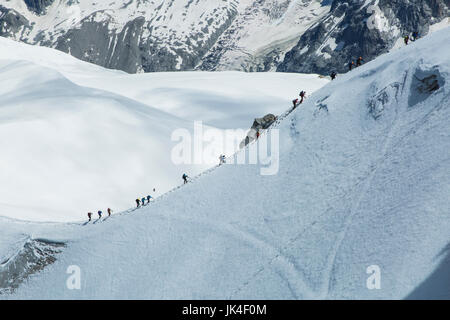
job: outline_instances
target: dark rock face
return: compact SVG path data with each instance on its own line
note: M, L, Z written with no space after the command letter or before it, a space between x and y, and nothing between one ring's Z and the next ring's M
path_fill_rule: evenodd
M347 66L350 61L355 61L359 56L363 57L365 62L369 61L386 52L393 47L398 38L416 31L421 35L428 33L430 24L436 23L449 16L449 0L375 0L367 4L363 1L355 0L340 1L335 0L331 6L330 13L317 24L302 35L298 43L285 57L283 62L278 66L277 71L328 74L332 71L344 72L348 70Z
M82 60L109 68L120 69L129 72L134 73L138 71L138 64L141 50L139 40L145 21L143 17L134 19L128 22L121 32L115 33L111 33L108 27L109 21L96 22L95 17L97 13L82 20L80 29L71 29L66 33L58 38L56 42L56 49L66 52Z
M43 239L30 239L23 244L23 246L18 253L3 261L0 261L0 295L13 293L18 287L32 275L40 272L47 266L54 263L57 259L58 254L60 254L66 246L64 243L50 241Z
M19 33L23 33L25 28L29 28L29 24L27 19L23 16L14 10L8 9L0 5L0 36L5 37L15 38Z
M44 14L46 10L47 7L52 4L54 0L24 0L24 1L27 6L29 10L39 15Z
M264 116L265 117L255 119L247 135L240 144L240 148L242 148L249 144L251 142L258 138L257 133L261 133L261 130L264 130L269 128L277 119L278 118L274 115L272 114L268 114Z
M235 12L230 12L228 19L206 37L200 33L186 39L187 48L172 48L152 34L155 28L143 17L138 17L130 21L120 30L111 30L110 25L112 18L98 22L97 15L107 15L99 11L83 19L79 28L70 30L56 40L56 49L63 51L83 60L109 68L122 70L130 73L187 70L193 70L204 55L215 42L219 36L232 22ZM204 33L208 33L207 25ZM148 34L145 38L144 33ZM195 45L191 43L195 41Z
M252 126L252 129L260 130L261 129L265 129L269 128L276 119L276 116L272 114L268 114L261 118L256 118Z

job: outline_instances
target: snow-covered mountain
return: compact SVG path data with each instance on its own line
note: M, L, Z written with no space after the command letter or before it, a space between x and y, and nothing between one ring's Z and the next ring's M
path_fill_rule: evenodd
M145 208L125 212L89 224L77 223L62 224L22 222L4 218L0 221L0 298L74 299L110 298L261 299L355 299L450 298L450 197L450 133L448 126L450 119L450 31L446 28L401 49L382 56L324 86L262 136L279 134L278 173L271 175L260 175L264 165L242 165L228 163L208 172L188 184L162 196ZM74 269L79 271L81 288L72 290L66 285ZM378 272L379 286L373 287L370 279L374 272Z
M422 37L438 29L450 26L450 13L449 8L450 4L449 0L350 0L348 1L333 1L329 12L303 34L295 47L287 53L282 63L278 66L277 70L281 71L329 74L333 69L337 72L347 72L349 61L356 61L360 56L367 62L403 43L403 37L416 32Z
M319 0L288 1L282 0L257 1L251 0L118 0L112 1L66 0L31 1L25 0L10 0L0 2L0 35L29 43L52 47L71 54L76 57L105 67L132 72L191 70L197 67L206 70L224 69L229 70L265 69L274 67L283 54L295 45L295 39L319 17L325 14L329 6L322 6Z
M29 43L55 48L83 60L109 68L122 70L133 73L140 72L185 70L199 69L208 71L215 70L265 71L272 70L328 74L332 68L342 72L348 61L362 55L368 61L392 48L404 34L419 31L422 36L428 33L430 25L438 23L449 16L448 0L372 0L203 0L119 0L105 1L83 0L1 0L0 5L0 35Z
M171 151L176 144L171 135L178 129L193 130L194 121L203 121L204 129L215 128L222 131L237 128L248 129L254 119L269 113L279 114L288 107L301 87L311 92L329 82L312 75L266 73L251 75L238 72L210 73L204 72L133 74L110 70L78 60L71 56L53 49L28 45L0 37L0 134L5 139L0 139L1 160L0 181L11 181L0 185L0 215L26 220L69 221L77 220L88 212L111 206L119 210L128 208L138 196L144 196L156 187L157 195L169 190L178 184L184 171L194 175L217 163L220 150L202 163L176 165L171 159ZM205 142L205 148L212 143Z

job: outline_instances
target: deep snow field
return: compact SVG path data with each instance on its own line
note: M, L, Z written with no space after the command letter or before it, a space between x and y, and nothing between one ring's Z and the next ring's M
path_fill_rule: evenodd
M193 176L216 164L222 151L212 155L201 164L174 164L170 153L177 143L170 138L175 130L184 128L193 133L194 121L203 121L204 128L216 128L222 130L240 128L248 130L256 117L261 117L268 113L280 114L288 108L301 88L310 93L326 84L328 80L312 75L267 73L249 74L236 72L207 73L203 72L164 73L130 75L123 72L105 69L95 65L83 62L56 50L28 45L0 38L0 136L9 138L0 140L1 158L0 181L9 181L0 185L0 215L24 220L43 221L77 221L85 218L87 211L96 212L110 207L118 211L128 209L136 198L148 195L157 196L180 184L183 171Z
M4 288L2 298L61 299L241 299L359 299L450 298L450 130L450 32L447 28L375 60L346 74L309 96L306 102L279 122L260 138L280 132L278 172L272 175L261 175L261 165L225 165L205 173L190 183L161 196L145 208L125 212L91 223L39 223L0 218L0 288ZM57 125L84 124L89 117L75 118L86 109L97 117L105 117L114 124L95 132L96 136L117 126L124 126L114 139L134 130L133 139L146 132L144 137L129 148L113 151L126 160L127 154L145 152L144 145L154 133L164 135L169 124L179 124L183 107L175 101L169 103L167 112L142 102L152 97L142 89L127 91L127 104L120 84L133 86L133 81L114 82L106 75L96 89L75 85L83 76L77 75L66 83L76 90L75 98L64 95L65 107L61 114L43 104L30 108L30 112L9 136L17 144L31 117L56 112L50 123ZM260 90L260 97L280 94L279 113L288 108L288 102L282 99L289 89L279 82L296 76L283 74L269 75L278 81L277 90ZM23 92L10 91L26 100L46 88L55 88L31 78ZM81 290L69 290L66 284L69 266L77 266L81 272ZM368 289L367 281L374 267L380 271L381 286L377 289ZM0 71L24 67L26 72L39 71L41 66L7 62ZM103 106L114 93L111 111L101 107L92 107L100 94ZM243 76L226 73L229 82L237 81L235 89L244 86ZM18 119L13 107L3 118L5 98L2 93L2 119ZM27 142L22 148L33 156L42 150ZM160 126L148 128L139 117L158 120ZM80 135L95 129L100 124L89 123L80 130ZM220 115L209 117L206 123L220 127ZM89 136L74 138L85 151ZM25 264L29 260L48 263L43 270L35 271L37 262ZM268 109L257 106L248 112L249 117ZM140 182L136 180L124 182L123 189L132 188ZM3 80L13 88L20 79ZM87 99L85 90L100 90ZM85 177L87 184L95 183L95 179L90 175ZM91 151L104 141L92 141ZM73 150L61 164L79 151ZM18 183L12 176L7 185ZM74 184L71 179L58 186ZM34 170L46 170L42 164ZM65 148L61 141L55 148ZM53 132L49 131L45 137L50 139ZM20 193L28 202L28 194ZM174 81L183 86L174 74ZM298 84L291 88L296 94ZM70 132L78 130L72 125Z

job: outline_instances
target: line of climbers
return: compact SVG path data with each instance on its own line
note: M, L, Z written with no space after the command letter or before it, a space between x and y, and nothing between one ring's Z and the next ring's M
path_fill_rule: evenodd
M223 154L222 153L219 157L219 166L226 163L226 156ZM190 181L187 179L191 179L185 172L182 176L183 182L183 184L186 184Z
M356 67L357 67L361 66L363 61L365 60L360 56L356 61ZM348 65L349 70L350 72L355 65L354 61L350 61Z
M142 206L148 205L152 200L154 198L150 195L145 196L147 197L138 198L135 200L137 205L137 209L138 208ZM147 205L145 202L147 199Z
M302 90L299 94L300 100L299 98L293 99L293 108L289 111L291 112L299 105L303 103L304 99L306 99L306 91ZM360 56L356 61L356 66L354 61L350 61L348 66L350 72L354 67L360 67L363 63L364 59ZM413 32L411 39L408 34L404 38L405 44L407 45L409 40L416 41L418 38L418 32ZM219 165L225 164L225 155L221 154L219 157ZM184 183L182 184L187 184L189 179L188 175L184 173L182 177ZM137 207L140 207L140 201L144 206L145 200L143 197L142 200L136 199ZM331 80L333 80L337 77L337 73L333 70L330 75ZM259 129L256 133L256 138L258 139L260 135ZM147 204L150 203L151 196L147 196Z
M303 103L304 99L306 99L306 91L302 90L299 94L300 100L299 98L293 99L293 108L290 110L292 111L299 105ZM147 205L151 202L153 198L149 195L146 197L142 197L141 199L137 198L136 201L137 208ZM348 66L350 72L354 67L358 67L362 65L364 59L360 56L356 61L356 66L354 60L350 61ZM411 38L408 34L404 38L404 42L407 46L409 41L416 41L419 37L418 32L416 31L411 34ZM187 184L190 177L185 173L182 174L183 184ZM225 155L221 154L219 157L219 165L225 164ZM330 75L331 80L333 80L337 77L337 73L333 70ZM112 211L109 207L107 210L109 216L111 216ZM102 211L99 210L98 214L100 220L102 216ZM91 221L92 213L88 212L89 221ZM259 129L256 134L256 138L259 138L260 134ZM155 192L155 187L152 191ZM147 203L144 201L147 200Z
M151 204L149 203L155 199L150 195L145 196L147 197L138 198L135 200L136 204L136 208L138 208ZM187 184L189 181L190 177L185 173L184 172L182 176L183 182L183 184ZM221 154L219 157L219 165L221 165L225 163L225 155ZM92 212L88 212L88 221L90 222L92 219ZM109 208L107 210L108 214L108 218L112 214L113 210ZM98 212L98 219L102 219L102 212L100 209ZM155 188L153 188L153 192L156 192Z
M146 195L148 196L136 199L137 208L147 205L153 200L153 197L150 195ZM92 212L88 212L87 214L88 216L88 222L92 221ZM107 209L108 217L110 217L113 212L114 211L110 208ZM98 214L98 219L101 219L102 217L103 212L100 210L96 213ZM153 188L153 192L156 192L156 190L157 189ZM145 203L145 200L147 200L147 203Z
M304 91L302 90L299 94L300 99L297 98L292 101L293 103L293 108L292 110L296 108L298 105L303 103L303 102L306 97L306 91ZM259 137L259 135L256 136ZM259 131L258 132L259 134Z
M226 156L223 154L222 153L219 157L219 166L226 163ZM185 172L182 176L183 182L183 184L186 184L190 181L187 179L191 179Z
M409 41L415 41L419 39L419 35L417 31L414 31L411 36L409 34L403 37L405 45L408 45ZM355 63L353 60L349 62L348 67L349 71L351 71L354 67L358 67L361 66L364 60L361 56L356 60L356 66ZM332 81L333 80L335 79L337 75L336 72L333 71L330 76Z
M405 45L408 45L408 43L410 40L414 42L415 41L419 38L418 32L416 31L414 31L410 37L409 34L405 36L404 37L404 41Z
M111 208L109 208L107 209L108 215L108 217L111 216L111 215L113 211ZM103 213L100 209L97 213L99 217L98 219L101 219ZM92 213L90 212L88 212L88 218L89 220L87 221L91 221L92 219Z

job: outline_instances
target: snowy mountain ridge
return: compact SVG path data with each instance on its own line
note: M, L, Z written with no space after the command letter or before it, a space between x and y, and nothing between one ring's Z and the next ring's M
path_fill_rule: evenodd
M342 76L309 96L305 102L270 130L278 129L280 134L279 171L276 175L260 175L260 165L224 165L161 197L146 207L125 212L89 223L43 224L0 219L0 268L1 298L60 299L331 299L449 299L450 235L450 152L450 107L450 62L445 53L450 52L450 34L446 28L395 52L382 56ZM67 285L69 266L81 269L81 288L71 291ZM373 269L380 270L381 284L376 289L368 285ZM33 273L26 261L49 261L43 269ZM9 282L12 273L20 275Z
M24 0L10 0L0 5L0 35L29 43L52 47L71 54L78 58L110 68L124 70L128 72L186 70L191 70L204 63L202 59L207 56L208 64L217 59L218 50L232 61L218 63L214 62L214 65L226 64L226 70L239 70L246 69L248 56L257 56L257 51L278 42L290 39L290 44L281 44L281 54L294 45L291 38L302 33L307 26L311 24L326 11L326 7L321 6L318 0L299 1L207 0L198 0L118 1L60 0L42 2L42 6L29 6ZM279 51L277 44L273 49ZM268 40L269 31L272 39ZM208 70L213 68L201 67ZM213 52L207 53L213 48Z
M19 0L2 0L0 4L0 36L7 37L23 42L55 48L83 60L109 68L123 70L130 73L159 71L198 70L280 71L328 74L333 70L344 72L349 61L363 55L367 62L393 48L404 35L418 31L421 37L431 32L434 26L441 23L448 26L450 22L449 3L445 0L344 0L128 0L97 1L89 0L49 0L41 1Z

